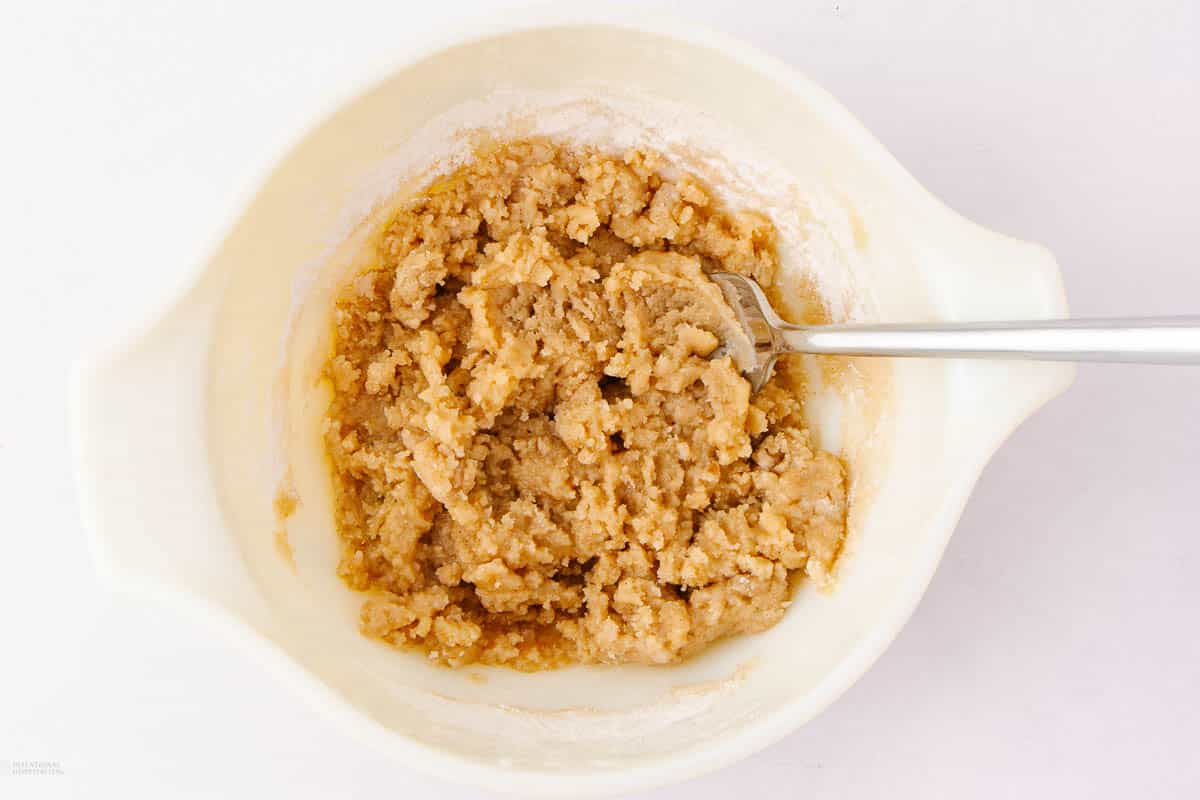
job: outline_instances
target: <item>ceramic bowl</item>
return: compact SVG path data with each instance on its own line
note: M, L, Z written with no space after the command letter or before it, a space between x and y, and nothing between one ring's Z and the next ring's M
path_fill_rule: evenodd
M766 633L728 640L678 667L576 667L534 675L495 669L445 669L366 639L355 630L358 601L334 576L337 550L317 427L323 402L317 372L330 273L314 266L334 261L330 242L344 235L365 181L431 124L502 90L549 93L613 85L715 125L771 166L769 178L795 191L779 208L799 235L825 244L791 253L793 270L843 274L837 316L901 321L1055 317L1067 315L1059 271L1047 250L981 229L932 198L841 105L787 65L726 37L677 22L540 11L458 29L327 107L335 109L263 171L260 186L195 271L195 280L183 296L164 299L157 320L77 367L72 395L81 502L100 571L116 586L175 602L229 634L315 707L407 766L457 781L528 795L604 794L681 780L730 763L792 732L834 701L879 657L917 606L985 462L1017 425L1071 382L1071 367L1051 364L912 360L846 364L830 382L817 424L823 442L847 455L854 477L851 541L831 592L801 587L784 620ZM273 504L285 467L301 500L282 548Z

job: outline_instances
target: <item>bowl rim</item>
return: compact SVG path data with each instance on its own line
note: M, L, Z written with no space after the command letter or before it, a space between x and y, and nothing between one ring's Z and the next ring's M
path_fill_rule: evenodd
M493 790L542 796L594 796L652 788L716 771L780 740L828 707L868 670L894 640L919 604L971 491L988 460L1023 418L1019 418L948 487L935 521L937 557L918 562L925 568L914 572L902 601L877 620L870 632L814 689L776 708L731 734L648 763L619 770L544 772L506 767L446 751L400 734L353 707L285 651L241 617L212 600L153 579L123 571L105 547L94 474L84 453L90 432L86 414L93 381L108 364L137 345L195 289L213 254L275 170L324 120L389 77L444 50L494 37L558 27L616 27L664 37L721 53L801 97L897 190L968 224L923 187L859 121L829 93L788 64L735 37L673 15L626 8L589 8L573 3L527 7L410 32L408 42L397 45L397 55L364 68L356 80L324 90L313 100L307 126L277 136L231 194L223 215L216 215L202 238L210 248L182 272L180 281L158 298L150 299L126 330L75 363L70 379L69 406L77 491L91 550L101 574L113 589L151 591L230 636L317 709L366 744L400 758L409 767L441 779ZM1066 368L1057 380L1048 382L1029 413L1066 389L1073 373ZM1065 311L1061 273L1053 266L1054 287Z

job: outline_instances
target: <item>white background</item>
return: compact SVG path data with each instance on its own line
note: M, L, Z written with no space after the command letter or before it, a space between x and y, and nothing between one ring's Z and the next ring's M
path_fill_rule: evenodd
M65 432L66 370L75 353L100 331L110 332L184 275L251 164L311 120L313 98L404 53L405 43L488 4L463 2L203 3L82 1L68 4L24 2L5 9L0 29L0 479L0 760L56 760L64 777L0 777L0 797L374 796L467 798L480 794L425 778L352 743L220 639L142 596L113 596L96 582L77 518ZM1090 367L1071 390L1022 428L987 468L928 594L908 627L874 669L828 712L778 745L727 770L648 797L1195 797L1200 791L1200 368ZM1200 313L1200 6L1193 0L1085 2L705 2L655 5L730 31L793 63L837 95L937 196L986 226L1048 245L1060 258L1075 315Z

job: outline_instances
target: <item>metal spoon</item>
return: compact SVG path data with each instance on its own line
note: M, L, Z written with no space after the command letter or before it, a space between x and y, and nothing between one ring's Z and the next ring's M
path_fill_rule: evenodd
M752 279L732 273L717 272L709 275L720 287L739 320L741 331L727 337L717 355L729 354L756 392L769 380L778 355L794 352L820 354L1080 361L1200 365L1200 316L1123 319L1048 320L935 324L904 323L894 324L804 326L785 322L776 313L759 285Z

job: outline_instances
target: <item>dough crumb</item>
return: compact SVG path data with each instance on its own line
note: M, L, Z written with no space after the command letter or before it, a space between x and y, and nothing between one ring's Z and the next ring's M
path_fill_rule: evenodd
M287 529L287 521L294 513L299 505L299 498L292 487L292 481L290 471L285 477L275 496L273 503L276 525L274 533L274 540L276 551L294 573L297 569L295 559L294 550L291 545Z
M771 292L778 269L774 225L759 212L724 210L699 179L664 175L662 156L637 150L620 157L543 138L497 144L479 152L476 160L404 202L377 234L375 267L348 280L337 299L333 354L325 370L334 390L324 436L333 467L338 532L344 548L338 572L352 588L367 593L361 615L362 632L399 646L423 649L431 660L453 666L480 662L536 671L572 662L665 664L683 659L723 636L766 630L783 616L794 576L827 581L846 534L846 469L838 457L816 448L805 423L799 369L786 364L756 396L728 358L711 358L733 314L706 269L748 274Z

